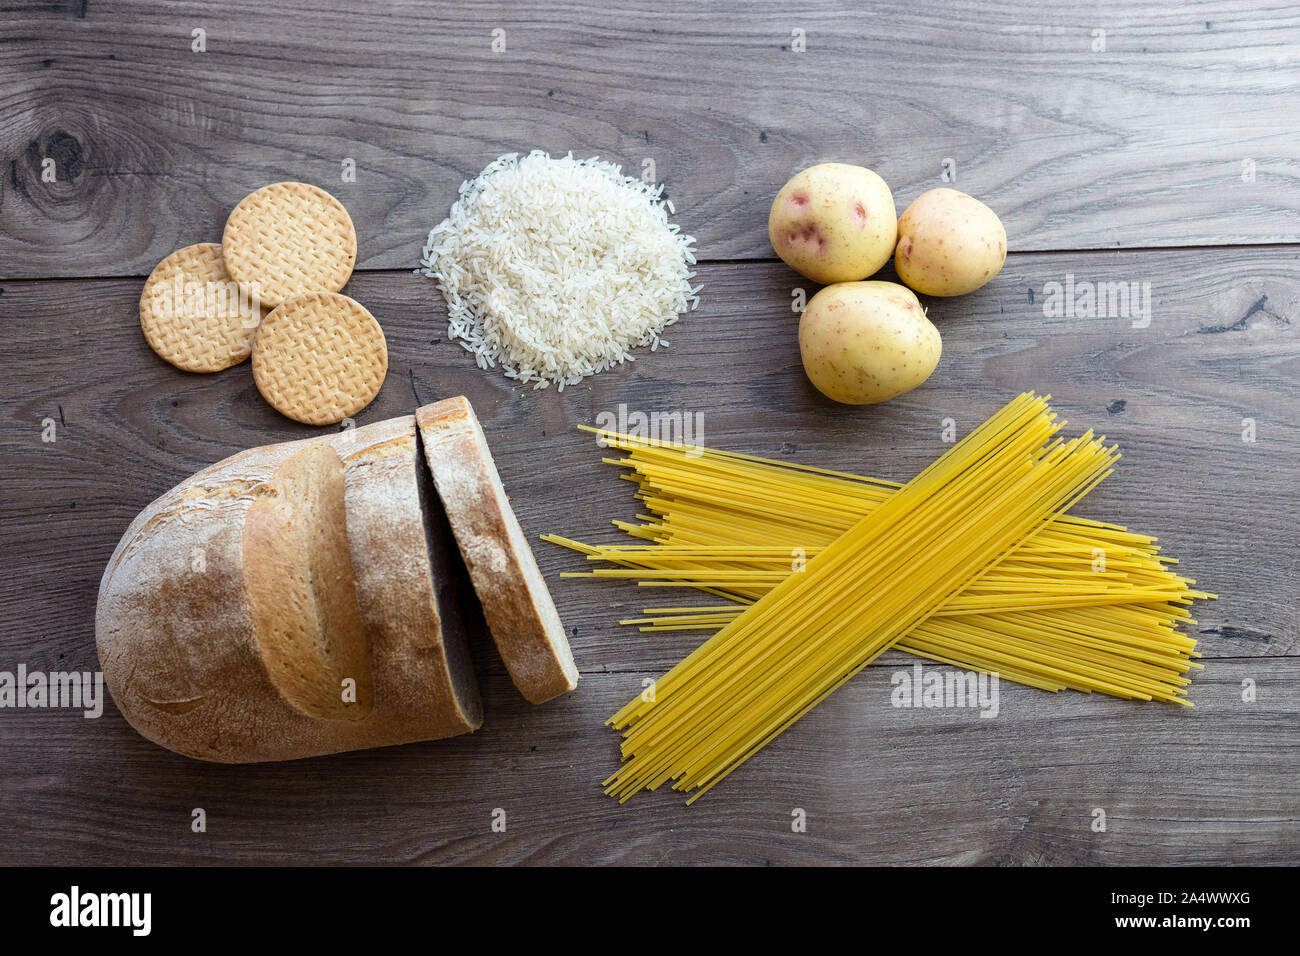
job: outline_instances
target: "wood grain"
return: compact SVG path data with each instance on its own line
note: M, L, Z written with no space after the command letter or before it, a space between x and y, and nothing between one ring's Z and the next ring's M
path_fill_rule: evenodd
M433 6L413 0L376 4L363 14L346 4L231 2L201 12L154 0L138 3L54 3L6 12L0 46L0 278L144 275L174 248L217 237L228 211L252 188L283 179L307 179L337 193L358 225L362 269L413 267L424 236L446 213L460 183L502 152L532 149L602 155L640 176L649 160L705 259L768 258L765 220L770 197L796 169L828 159L869 164L893 186L899 209L941 180L945 159L955 163L956 185L988 202L1005 219L1013 250L1291 242L1300 240L1299 92L1291 79L1300 56L1300 11L1286 3L1193 2L1166 8L1111 1L1083 6L1058 0L1019 9L973 0L955 0L935 9L895 0L860 8L832 1L747 3L744 16L683 0L659 4L582 0ZM195 29L205 30L205 53L192 50ZM343 181L343 162L355 161L356 182ZM55 182L41 179L46 159L54 160ZM494 29L506 47L493 53Z
M670 347L562 392L514 388L445 338L443 303L429 280L403 272L358 274L346 288L381 320L390 343L390 378L358 424L408 412L417 403L464 392L478 408L523 528L612 541L608 520L634 513L629 488L576 426L609 409L703 412L707 444L904 480L941 452L944 417L966 431L1020 388L1046 389L1074 427L1097 426L1122 446L1120 469L1079 510L1156 534L1189 574L1222 597L1197 609L1206 670L1195 679L1193 712L1002 685L1002 716L986 721L967 711L898 710L889 706L889 675L913 659L891 654L692 809L660 793L619 809L595 787L616 762L615 737L601 726L608 713L693 646L691 636L641 636L615 622L646 603L645 593L620 583L555 580L584 562L540 542L535 549L569 630L584 680L575 696L535 709L519 700L482 634L476 644L487 697L485 731L460 740L243 770L190 763L139 739L112 707L96 722L65 711L0 712L0 862L902 862L987 863L1294 862L1300 854L1300 783L1294 772L1298 632L1293 472L1300 447L1300 346L1293 321L1300 296L1300 263L1290 248L1262 249L1015 255L991 286L963 299L927 303L944 336L944 359L929 383L883 407L835 407L810 389L799 366L791 290L803 281L780 264L713 264L702 267L703 305L669 332ZM10 371L0 411L5 575L0 580L1 668L94 669L93 612L98 577L117 539L139 507L199 467L249 445L316 433L277 415L258 397L246 364L209 377L178 372L150 353L137 327L138 280L4 282L0 302L23 334L0 338L0 359ZM1129 318L1047 318L1042 290L1070 272L1080 281L1150 281L1152 321L1138 329ZM810 811L809 834L790 833L791 808ZM209 834L189 833L189 811L208 810ZM490 832L493 808L507 808L507 835ZM1090 830L1093 808L1106 810L1109 832ZM1240 701L1243 678L1258 683L1258 702ZM1242 419L1255 419L1257 441L1242 442ZM57 421L55 442L41 442L43 420ZM107 801L92 781L115 781Z
M1203 662L1189 711L1001 684L999 716L890 706L891 677L915 660L894 652L879 660L693 808L671 793L644 794L620 808L598 790L619 752L604 718L693 647L698 635L639 635L616 620L674 596L617 583L557 579L586 563L551 545L536 545L584 677L576 694L538 708L519 698L480 625L473 644L485 697L486 727L467 738L276 765L228 767L189 762L138 737L110 703L98 721L60 710L0 710L0 864L201 863L1293 864L1300 860L1300 777L1296 772L1300 646L1295 476L1300 447L1300 165L1293 150L1300 121L1300 10L1280 2L1038 4L1018 9L984 2L747 4L742 17L722 5L561 2L455 4L227 3L215 8L73 0L6 9L0 35L0 518L0 669L95 670L93 611L102 566L136 511L194 470L248 446L317 433L279 416L259 398L247 364L210 376L180 373L149 352L137 324L142 277L176 247L217 238L230 207L254 187L285 178L318 182L342 198L358 227L361 269L345 289L377 315L389 338L390 377L359 425L458 393L475 403L525 531L616 541L610 521L635 512L629 488L576 426L617 410L702 413L707 445L904 480L942 453L945 419L964 432L1022 389L1045 390L1078 431L1093 425L1122 446L1120 468L1077 510L1152 533L1217 600L1197 608ZM670 347L562 392L514 388L445 338L445 309L431 282L408 272L462 182L500 153L533 147L612 158L639 175L648 159L700 247L703 306L668 332ZM792 292L815 289L770 257L765 227L769 197L798 168L827 159L870 164L893 186L900 209L956 162L956 186L983 198L1005 219L1013 253L996 281L972 296L926 303L944 338L943 362L924 387L880 407L846 408L820 398L800 369ZM1150 315L1058 315L1046 302L1054 282L1150 284ZM193 808L207 811L208 833L190 832ZM808 833L790 831L794 808L808 812ZM494 809L507 811L506 833L491 831Z
M702 413L706 444L905 481L945 449L940 432L947 417L964 433L1021 389L1045 390L1079 430L1093 425L1119 443L1125 455L1117 474L1089 497L1081 512L1156 534L1189 574L1223 597L1199 609L1205 653L1230 657L1296 654L1300 617L1291 587L1300 569L1285 516L1294 504L1294 463L1300 450L1300 344L1290 317L1300 312L1300 263L1290 250L1245 249L1214 254L1179 251L1013 256L997 281L973 296L927 303L945 341L937 373L918 390L882 406L833 406L808 385L799 362L791 292L803 280L781 265L705 265L703 306L669 331L670 347L561 392L514 387L498 373L480 371L460 345L446 340L442 300L430 280L406 273L357 274L345 290L377 315L390 341L390 374L376 401L356 418L359 424L407 413L417 404L466 393L485 422L502 474L526 531L614 541L610 520L635 513L629 487L576 426L624 404L633 411ZM0 299L25 333L0 340L0 356L11 370L1 420L8 560L19 570L0 582L0 620L13 652L30 653L54 639L66 651L83 644L99 573L123 529L144 504L198 468L252 445L316 433L276 414L257 394L246 364L212 376L180 373L149 352L136 320L137 279L6 283ZM565 581L553 585L562 610L575 623L586 668L643 665L646 651L611 623L646 602L645 593L621 584ZM1069 273L1096 281L1142 280L1152 283L1152 319L1147 329L1122 318L1045 318L1042 288ZM586 564L560 548L536 548L548 576ZM656 665L676 660L686 643L668 643ZM45 420L58 422L53 444L40 440ZM1257 441L1242 442L1243 419L1254 420Z
M504 676L483 681L487 722L483 731L456 739L286 763L237 767L200 764L158 748L134 734L115 711L93 722L71 713L13 712L0 721L6 782L0 799L0 864L78 863L521 864L703 863L714 864L1283 864L1297 859L1297 806L1293 759L1300 661L1224 660L1199 681L1194 711L1071 694L1054 695L1002 683L997 717L982 719L976 710L894 708L890 703L892 674L911 666L901 655L875 664L692 808L671 791L642 794L623 807L602 794L598 784L617 764L617 737L599 724L641 688L638 674L588 674L577 693L537 709L522 700ZM1241 680L1259 680L1258 702L1240 702ZM193 809L206 812L207 833L190 832ZM807 812L807 833L791 832L795 808ZM497 809L505 810L506 832L491 830ZM1092 830L1097 809L1105 812L1106 832Z

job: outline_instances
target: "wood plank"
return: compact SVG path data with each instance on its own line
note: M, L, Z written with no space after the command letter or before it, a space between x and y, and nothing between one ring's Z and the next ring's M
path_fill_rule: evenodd
M957 186L986 200L1005 220L1013 250L1287 242L1300 240L1295 142L1300 102L1289 65L1300 55L1300 10L1279 0L1243 7L1220 0L1139 9L1116 0L1086 6L1055 0L1027 13L975 0L944 3L941 14L896 0L853 11L832 0L814 0L797 10L773 1L747 5L744 18L681 0L659 4L579 0L444 7L403 0L358 16L349 4L231 2L198 15L152 0L140 3L54 3L8 12L0 39L0 278L143 275L176 247L218 238L228 209L253 187L285 178L313 181L337 192L358 223L362 268L409 268L429 228L445 215L459 184L501 153L532 148L603 155L638 175L650 160L706 259L770 258L765 227L769 199L793 171L827 158L871 165L893 186L900 209L940 179L945 159L955 162ZM193 52L191 32L206 29L206 52ZM356 161L356 183L342 182L342 163ZM56 182L41 180L45 159L55 160ZM793 50L793 30L804 30L806 53ZM504 30L505 51L493 53L493 30ZM1095 30L1105 30L1106 50L1093 53ZM1246 160L1254 161L1254 182L1242 182Z
M1293 544L1294 464L1300 448L1300 347L1289 319L1300 294L1300 266L1289 249L1227 251L1014 256L996 282L972 297L928 303L944 338L944 358L923 387L881 407L834 406L810 388L799 364L789 271L778 265L711 265L702 267L703 307L670 330L671 347L563 392L512 387L502 375L480 371L459 345L446 340L442 299L428 279L403 273L356 275L346 290L371 307L388 332L391 365L388 382L358 424L407 413L418 403L466 393L483 419L516 509L530 535L554 531L586 539L617 540L608 521L635 513L629 487L576 425L619 410L702 413L705 444L905 481L943 451L943 419L951 417L963 433L1023 388L1045 390L1077 428L1096 426L1120 444L1125 456L1116 475L1089 497L1081 513L1155 533L1188 573L1222 598L1198 609L1203 650L1212 657L1297 654L1300 611L1288 596L1299 569ZM6 282L0 300L22 334L0 341L7 369L1 433L9 573L0 583L0 619L10 653L32 655L53 647L73 660L86 658L97 579L120 534L142 505L197 469L248 446L316 433L277 415L257 395L247 364L210 377L178 372L151 354L137 328L138 280ZM687 636L650 648L613 622L664 596L617 583L563 580L553 587L586 669L667 666L691 644ZM1046 318L1042 288L1070 273L1082 281L1138 280L1152 283L1153 316L1146 329L1125 318ZM539 543L536 550L547 576L587 566L567 551ZM1244 419L1255 421L1256 442L1242 442ZM54 443L40 440L46 420L57 422Z
M707 444L905 480L941 452L944 417L966 431L1021 388L1045 389L1076 427L1101 426L1126 452L1117 472L1079 510L1157 534L1187 572L1223 597L1198 610L1207 668L1195 681L1192 712L1073 694L1050 695L1002 683L1001 716L988 721L967 710L900 710L889 706L890 676L913 661L895 654L871 668L690 811L672 794L649 794L620 809L595 787L618 759L603 718L693 645L691 636L645 637L615 623L646 596L623 584L555 580L583 563L559 548L537 547L585 677L576 695L537 709L517 698L481 634L477 642L488 716L483 732L461 739L276 766L236 768L194 764L139 739L111 706L99 721L64 711L0 712L0 862L605 862L1282 863L1298 858L1300 786L1294 772L1299 611L1294 601L1294 464L1300 448L1300 350L1290 318L1300 297L1300 265L1291 249L1262 249L1014 255L997 281L969 298L928 303L944 338L944 359L929 383L885 406L848 409L822 400L806 383L798 359L789 270L775 263L703 266L704 304L669 333L670 347L561 393L515 388L445 338L445 309L429 280L401 272L357 274L346 289L377 314L390 339L391 377L359 424L409 412L415 403L464 392L479 410L524 529L613 540L607 521L633 512L629 489L576 426L603 411L702 412ZM93 614L98 574L137 509L197 468L249 445L317 433L280 417L257 396L247 364L210 377L180 373L149 353L137 326L138 279L4 282L0 302L17 334L0 338L0 474L5 544L0 590L1 669L94 669ZM1044 316L1043 289L1071 273L1077 280L1151 282L1152 320ZM191 808L208 810L208 834L189 832ZM809 811L809 833L790 832L793 807ZM507 834L489 830L493 808L508 810ZM1258 703L1240 700L1245 677L1258 683ZM1090 830L1095 807L1107 811L1108 833ZM1242 419L1255 419L1258 440L1242 443ZM56 421L56 442L40 441L44 420Z
M871 667L693 807L670 790L641 795L623 807L602 794L597 784L617 765L617 737L600 722L641 687L639 674L588 675L577 693L537 709L524 702L502 676L484 681L487 724L470 737L286 763L237 767L196 763L160 749L134 734L115 711L94 722L69 712L13 712L0 719L0 864L203 863L629 864L634 863L791 864L864 863L941 864L1293 864L1300 853L1300 786L1293 767L1300 661L1222 660L1198 684L1198 705L1193 711L1000 685L998 716L984 720L975 709L897 709L889 703L893 674L910 666L902 657ZM1258 702L1240 701L1241 680L1260 680ZM193 808L206 811L207 833L190 832ZM807 814L807 833L790 829L796 807ZM506 832L492 831L493 812L505 810ZM1097 809L1105 812L1106 832L1092 830Z

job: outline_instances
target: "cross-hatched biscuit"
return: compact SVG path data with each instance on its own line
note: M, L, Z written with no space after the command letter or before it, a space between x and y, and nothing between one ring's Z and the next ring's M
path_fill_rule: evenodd
M161 358L180 369L192 372L216 372L241 362L249 356L258 326L265 312L257 300L233 281L224 263L221 244L200 243L177 250L161 261L147 279L139 303L141 327L148 344Z
M264 304L273 307L299 295L315 292L337 292L348 281L356 261L357 239L352 220L341 202L319 187L299 182L280 182L258 189L239 202L229 215L222 238L222 247L229 273L242 286L255 289Z
M335 293L312 293L286 301L271 312L262 323L253 346L252 367L256 385L269 404L289 418L311 425L332 424L361 410L376 396L384 380L388 364L386 341L379 323L364 306L349 297Z

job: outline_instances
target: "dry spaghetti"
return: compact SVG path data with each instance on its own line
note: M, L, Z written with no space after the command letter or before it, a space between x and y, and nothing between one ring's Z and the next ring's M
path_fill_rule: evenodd
M628 452L642 498L653 513L637 525L615 523L650 545L595 548L552 535L551 540L623 566L595 575L640 577L646 585L688 585L739 603L646 611L642 629L723 628L718 634L657 683L653 701L636 700L613 719L625 731L625 767L607 782L611 793L624 798L673 778L680 789L712 786L798 714L755 692L731 712L731 743L744 742L749 749L736 752L694 723L695 707L721 707L759 676L785 704L799 703L805 710L889 645L960 666L986 670L1044 689L1096 690L1118 696L1184 702L1194 642L1176 631L1192 598L1207 596L1170 572L1150 537L1062 513L1067 505L1104 475L1117 455L1088 435L1067 444L1053 437L1058 427L1044 400L1025 394L906 486L737 455L605 434L604 440ZM1006 538L1012 517L1030 525L1019 537ZM801 552L806 566L791 568L791 552Z

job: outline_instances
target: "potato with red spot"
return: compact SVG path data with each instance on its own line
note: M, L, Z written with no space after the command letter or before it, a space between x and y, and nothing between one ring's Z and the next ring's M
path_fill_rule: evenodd
M799 344L805 371L818 390L835 401L848 404L869 404L882 402L912 390L926 380L937 366L941 353L941 337L913 292L897 283L878 281L860 281L826 286L810 299L799 324Z
M769 240L781 260L806 277L821 284L865 279L879 270L892 255L897 235L897 215L892 193L883 179L871 170L850 164L828 163L806 168L788 181L774 199L769 216Z
M900 280L916 292L937 296L956 296L972 292L989 282L1000 270L1005 262L1007 247L1005 228L998 217L987 205L964 193L948 188L935 188L922 194L908 206L898 224L898 239L895 254L895 269Z

